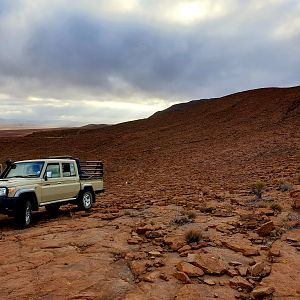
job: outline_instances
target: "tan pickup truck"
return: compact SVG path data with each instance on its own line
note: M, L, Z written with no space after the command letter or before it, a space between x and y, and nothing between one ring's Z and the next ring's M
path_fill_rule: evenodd
M69 156L62 157L52 157L45 159L39 159L19 161L15 162L7 161L5 169L0 176L0 213L15 217L18 225L21 227L26 227L31 223L32 215L32 211L37 211L41 207L45 207L48 211L53 212L57 211L62 204L72 203L77 204L82 210L89 210L96 198L96 194L104 191L103 182L103 165L101 161L88 161L82 162Z

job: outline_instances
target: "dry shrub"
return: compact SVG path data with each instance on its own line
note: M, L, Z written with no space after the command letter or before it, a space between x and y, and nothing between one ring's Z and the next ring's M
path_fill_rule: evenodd
M277 203L274 203L270 206L271 208L274 212L282 212L282 206L281 205Z
M195 219L197 215L195 211L189 211L184 214L190 219L193 220Z
M186 234L185 236L187 243L198 243L202 238L202 233L198 230L189 230Z
M189 218L187 218L189 217L185 215L183 216L176 216L171 222L172 226L173 225L181 226L192 222L193 221Z
M257 181L251 185L251 189L254 194L256 195L257 199L261 199L262 198L262 194L266 187L266 185L263 181L259 180Z
M283 192L289 191L293 189L293 185L291 183L283 181L282 180L279 184L278 189L279 190Z

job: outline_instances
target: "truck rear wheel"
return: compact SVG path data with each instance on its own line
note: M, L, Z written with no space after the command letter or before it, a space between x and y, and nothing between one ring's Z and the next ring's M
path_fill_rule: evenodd
M79 199L79 203L78 204L79 208L80 208L84 210L88 210L92 207L93 197L92 193L88 190L84 190L81 195Z
M32 218L32 206L30 200L25 200L24 202L20 203L17 209L16 210L16 214L15 216L18 227L19 226L22 228L28 227L30 225Z

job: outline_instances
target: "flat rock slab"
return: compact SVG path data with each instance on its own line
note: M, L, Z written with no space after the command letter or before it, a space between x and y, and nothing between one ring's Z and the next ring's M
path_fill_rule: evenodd
M184 286L180 288L176 296L176 300L207 300L218 299L222 300L235 299L235 294L236 292L231 288L227 286L222 287L220 286L216 286L212 287L208 285L204 284L190 284Z
M181 262L177 265L177 269L178 271L186 273L189 277L194 277L203 276L204 274L203 270L202 269L191 264L187 262Z
M256 247L252 245L250 241L238 235L225 239L222 243L224 246L234 251L239 252L246 256L255 256L259 255L259 252Z
M209 253L199 253L195 258L193 262L192 262L195 266L199 267L207 274L217 274L217 275L225 273L228 267L227 265L218 255Z

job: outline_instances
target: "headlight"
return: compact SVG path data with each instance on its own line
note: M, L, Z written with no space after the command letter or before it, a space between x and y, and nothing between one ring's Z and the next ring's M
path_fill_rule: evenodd
M6 196L7 194L7 189L5 188L0 188L0 196Z

